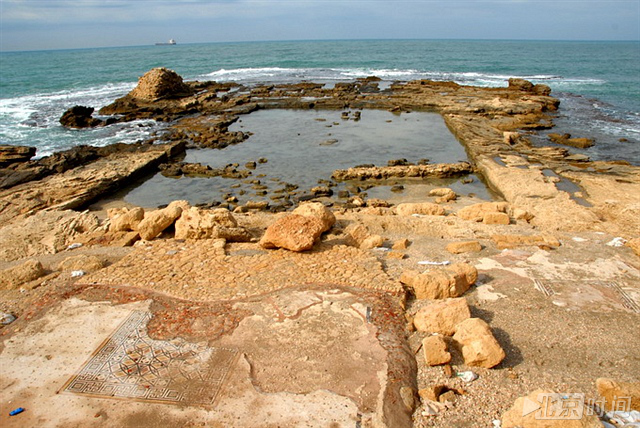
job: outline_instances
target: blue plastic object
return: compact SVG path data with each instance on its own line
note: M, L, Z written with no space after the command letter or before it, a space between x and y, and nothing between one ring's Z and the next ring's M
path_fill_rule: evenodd
M21 407L19 407L10 412L9 415L12 416L16 415L23 412L25 409Z

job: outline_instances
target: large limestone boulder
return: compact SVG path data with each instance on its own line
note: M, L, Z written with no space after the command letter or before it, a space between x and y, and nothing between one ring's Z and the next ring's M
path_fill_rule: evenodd
M193 90L183 82L182 77L172 70L165 68L154 68L143 75L139 80L138 85L128 94L132 97L148 101L154 101L163 98L172 98L186 96L193 94Z
M200 209L196 207L192 207L183 211L180 217L175 224L175 239L211 239L220 238L219 234L223 233L223 229L230 228L237 228L237 221L229 210L222 208L211 210Z
M444 216L446 212L444 208L438 204L430 203L402 203L396 206L396 214L400 216L410 216L414 214L423 215L429 215Z
M295 214L290 214L280 218L268 227L260 242L261 247L269 249L272 248L282 248L298 252L308 250L312 248L316 240L320 237L324 230L325 225L322 220L315 217L306 216Z
M324 230L323 231L327 231L332 228L336 221L335 215L327 208L321 203L316 202L308 202L300 205L291 212L294 214L301 215L310 217L314 217L322 221Z
M412 271L406 271L401 275L400 282L412 288L417 299L444 299L454 297L458 297L465 293L475 282L477 278L477 269L474 267L465 263L458 263L442 268L437 268L431 269L423 273Z
M493 335L489 326L486 322L478 318L468 318L457 325L453 339L461 345L463 357L466 365L487 368L492 368L499 364L506 356L502 348Z
M109 232L124 232L137 230L139 223L143 220L145 213L144 209L140 207L136 207L131 209L125 207L123 208L108 209L107 213L110 220Z
M12 289L16 289L23 284L37 279L45 275L45 270L40 262L32 259L25 262L19 265L0 271L0 289L10 290Z
M640 382L627 382L617 381L613 379L605 378L599 378L595 381L599 396L605 399L605 404L606 410L622 410L615 407L616 399L620 400L624 397L629 399L629 408L626 408L627 411L631 410L640 411Z
M502 428L602 428L602 424L597 416L592 412L588 412L586 406L578 407L576 401L569 396L539 389L524 397L519 397L514 404L502 417ZM570 419L566 417L553 417L562 413L562 409L568 409L573 412L572 415L581 415L580 419ZM553 400L550 406L548 402L550 399ZM566 399L566 404L561 403Z
M146 212L142 221L138 225L138 231L142 239L147 240L153 239L159 235L176 221L181 215L186 202L184 201L174 201L165 208L148 212Z
M437 333L448 336L455 334L456 325L471 317L470 310L465 298L452 298L435 302L419 309L414 317L413 323L417 331L432 333Z

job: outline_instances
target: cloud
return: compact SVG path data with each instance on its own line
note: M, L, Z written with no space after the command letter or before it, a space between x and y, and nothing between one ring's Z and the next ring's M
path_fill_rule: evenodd
M0 0L0 49L23 49L61 47L80 47L143 44L174 37L181 43L197 42L302 39L383 38L470 38L539 39L638 39L640 35L640 4L637 0L585 1L560 0L311 0L75 0Z

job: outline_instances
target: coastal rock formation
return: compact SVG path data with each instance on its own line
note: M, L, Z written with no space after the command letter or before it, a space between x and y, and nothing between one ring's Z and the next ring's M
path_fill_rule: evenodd
M92 107L78 106L74 106L63 113L59 121L64 127L71 128L90 128L104 125L106 123L99 119L91 117L95 109Z
M189 96L193 94L193 89L184 83L182 77L172 70L161 67L152 69L146 73L140 78L136 87L129 94L131 97L147 101L156 101L163 98L173 98Z
M36 147L21 146L5 145L0 145L0 167L4 167L13 163L19 163L29 161L36 153Z
M547 135L551 141L557 144L560 144L582 149L592 147L594 144L593 140L588 138L571 138L571 134L565 134L551 133Z
M469 318L456 325L453 339L461 345L464 359L466 365L487 368L492 368L499 364L506 356L503 349L496 340L492 333L490 328L486 322L478 318Z
M360 167L350 168L346 170L337 170L333 172L332 178L339 181L352 180L374 180L394 178L419 178L430 177L443 178L463 176L473 172L472 166L467 162L458 162L460 163L444 164L412 165L406 166L405 165L381 167Z
M108 151L104 157L98 156L99 150L90 150L94 155L91 160L84 158L81 167L66 169L61 173L53 174L32 182L25 182L0 191L0 225L21 214L32 213L45 209L63 210L80 208L118 189L145 174L154 171L157 165L184 149L184 144L176 143L164 145L118 145L118 150Z

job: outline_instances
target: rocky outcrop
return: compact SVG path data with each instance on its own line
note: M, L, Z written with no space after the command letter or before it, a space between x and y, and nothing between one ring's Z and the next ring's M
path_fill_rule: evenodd
M490 328L486 322L478 318L469 318L456 325L453 339L461 345L463 357L466 365L487 368L492 368L499 364L506 356L503 350L493 335Z
M143 75L139 80L137 85L129 94L131 97L147 101L155 101L164 98L175 98L188 96L193 94L193 89L184 83L182 77L172 70L160 67L152 69Z
M433 177L440 178L457 177L469 174L473 172L472 166L467 162L458 162L460 163L444 164L412 165L408 166L366 167L356 167L345 170L335 170L332 175L332 179L340 181L351 180L374 180L394 178L416 178Z
M92 115L95 109L92 107L78 106L74 106L63 113L59 121L64 127L71 128L90 128L104 125L105 121L95 118L93 118Z
M118 150L83 164L81 168L72 168L62 173L47 176L36 181L16 185L4 190L0 190L0 224L5 223L16 216L45 209L77 209L107 195L147 173L154 171L158 164L185 146L182 143L170 145L124 145L126 150Z
M36 147L21 146L5 145L0 145L0 168L14 163L19 163L29 161L36 153Z
M547 135L551 141L557 144L560 144L582 149L592 147L594 144L594 140L587 138L571 138L571 134L563 134L551 133Z

